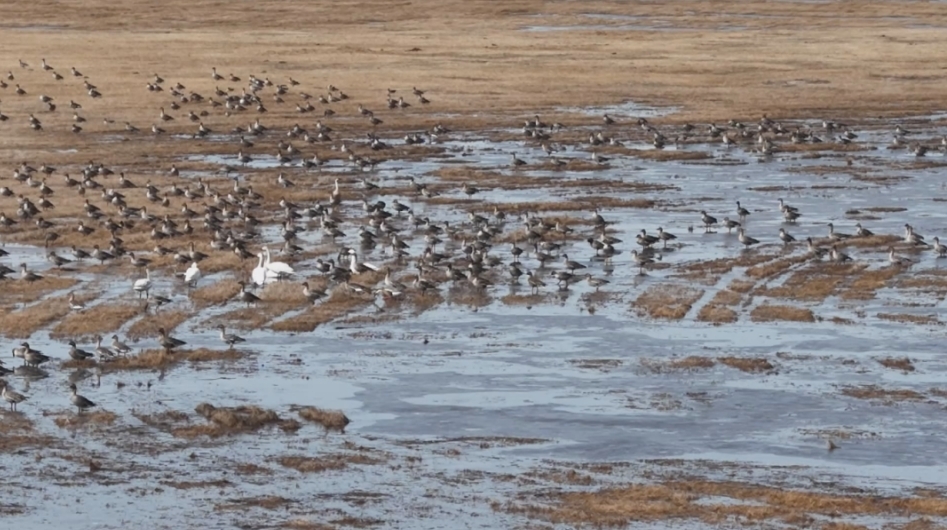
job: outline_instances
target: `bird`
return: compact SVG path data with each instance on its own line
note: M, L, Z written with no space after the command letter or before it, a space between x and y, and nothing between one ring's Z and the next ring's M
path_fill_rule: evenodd
M84 350L78 348L74 340L70 340L68 343L70 347L69 352L69 357L76 361L82 361L87 360L94 357L94 354Z
M185 271L184 276L184 280L186 284L190 287L196 287L197 282L201 277L201 272L196 262L192 262L189 268Z
M12 390L4 381L0 381L3 386L2 392L0 392L0 396L11 405L11 410L16 411L17 405L27 399L24 395Z
M785 246L789 244L796 241L796 238L791 235L784 229L780 227L779 232L779 237L783 242Z
M85 397L78 394L77 391L77 387L74 383L70 384L71 395L70 400L73 405L77 407L79 413L81 414L84 410L98 406L95 403Z
M170 336L163 327L158 329L159 339L159 343L166 353L171 353L174 349L187 344L183 341Z
M217 328L220 332L220 337L222 341L230 347L232 350L235 344L245 342L245 339L241 337L234 334L230 334L226 333L224 324L217 325Z
M888 247L888 259L891 264L897 266L909 266L914 264L915 262L908 258L896 256L895 252L893 247Z
M739 241L743 244L746 249L753 245L759 243L759 240L748 236L745 233L745 229L742 227L738 229L738 237Z
M586 278L590 286L594 287L597 293L599 288L606 285L610 283L609 281L601 278L596 278L592 276L594 275L590 274L586 274Z
M145 278L137 279L133 284L133 290L138 293L140 299L143 292L146 298L150 297L150 290L152 286L152 283L150 279L150 271L146 267L145 272L146 276Z

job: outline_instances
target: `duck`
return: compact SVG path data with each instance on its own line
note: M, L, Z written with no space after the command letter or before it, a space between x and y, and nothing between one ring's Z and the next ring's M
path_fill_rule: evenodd
M22 358L25 365L36 367L50 360L50 357L36 350L31 348L28 342L22 342L19 347L15 348L13 351L13 356Z
M732 220L728 217L724 217L723 222L724 226L728 229L728 234L732 234L732 229L742 227L742 224L740 222Z
M171 353L174 349L187 344L183 341L170 336L163 327L158 329L159 339L159 343L165 351L167 353Z
M642 229L636 238L638 244L645 248L649 248L660 240L657 236L648 235L645 229Z
M84 410L98 406L95 403L85 397L78 394L76 384L72 383L70 386L71 395L70 400L73 405L77 407L79 415L84 411Z
M146 267L145 272L145 278L137 279L133 284L133 290L138 293L138 297L141 298L141 296L144 292L146 298L150 298L150 290L152 286L152 283L150 279L150 271Z
M639 266L639 275L643 275L645 267L654 263L655 259L656 258L651 255L643 253L639 253L638 250L632 250L632 258L635 263ZM660 259L660 255L658 255L657 259Z
M586 267L585 265L569 259L567 254L563 254L563 262L566 269L573 273L578 269L585 269Z
M200 270L196 262L192 262L189 268L185 271L184 276L184 280L186 284L190 287L195 287L202 275Z
M527 271L526 273L528 277L527 282L530 285L532 294L538 294L539 289L546 286L545 282L531 271Z
M917 246L926 246L925 238L921 235L916 233L913 228L910 224L905 224L905 234L904 241L909 244Z
M32 283L43 279L43 276L39 275L28 270L26 263L21 263L20 266L21 275L21 280L26 281L24 282Z
M815 245L811 237L806 237L807 245L807 249L810 255L815 258L820 259L825 257L829 252L829 250Z
M228 345L231 350L235 344L245 342L245 339L241 337L234 334L227 334L225 330L225 324L221 324L216 327L220 332L220 337L223 342Z
M830 256L831 261L838 263L842 263L852 261L854 260L848 255L839 251L834 244L831 249Z

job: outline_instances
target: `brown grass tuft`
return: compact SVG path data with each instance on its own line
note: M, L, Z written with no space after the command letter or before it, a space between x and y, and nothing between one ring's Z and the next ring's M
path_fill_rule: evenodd
M81 426L92 425L110 426L117 420L118 416L113 412L101 410L97 410L93 412L85 412L80 414L74 413L65 413L55 416L54 423L61 428L73 428Z
M826 276L806 270L797 272L789 277L782 285L771 288L760 288L755 294L775 298L803 301L822 301L833 293L835 289L844 279L836 276Z
M755 285L755 282L751 281L744 280L738 279L734 279L727 288L735 292L744 294L750 292Z
M205 436L212 438L255 432L270 426L284 427L285 420L281 419L275 411L264 409L256 406L216 407L208 403L201 403L195 408L195 412L206 419L208 423L201 425L193 425L173 428L171 432L175 437L190 439Z
M721 363L728 366L748 373L771 372L776 368L766 359L760 358L745 358L728 356L730 357L718 357L717 360Z
M310 332L320 325L327 323L373 303L372 295L360 295L349 292L343 285L334 289L327 299L309 308L301 314L271 324L269 328L277 331Z
M226 303L237 295L240 291L240 286L236 280L229 279L219 281L213 284L198 288L194 290L190 293L190 298L198 308L204 308L213 305L220 305Z
M806 254L779 259L769 262L758 264L747 269L745 273L750 278L758 279L769 278L781 274L793 266L806 261L810 258Z
M875 385L864 385L860 386L847 386L842 389L842 394L851 397L859 399L881 401L890 404L894 402L905 401L921 401L925 399L924 395L916 391L908 389L887 389L879 387Z
M764 304L758 306L751 311L751 321L758 322L786 321L803 322L814 322L815 318L813 313L810 309L781 305L776 305Z
M190 313L183 310L172 310L168 311L162 311L152 314L144 316L131 325L126 334L129 340L136 341L146 338L158 336L158 329L163 328L169 333L173 332L178 326L189 318Z
M303 473L316 473L343 469L347 467L351 464L362 465L375 465L384 461L364 454L356 453L340 453L329 455L324 457L292 456L279 457L276 461L284 467L291 468Z
M899 370L906 372L911 372L915 371L915 367L910 359L906 357L900 358L889 357L887 358L878 359L879 364L887 368Z
M66 297L57 297L44 300L17 311L10 311L6 309L0 309L0 332L10 338L27 338L37 331L68 315L70 310Z
M922 325L941 325L942 323L937 317L936 315L917 315L898 313L878 313L877 316L879 319L904 323L910 323Z
M137 355L116 358L110 362L101 364L104 371L139 370L166 370L182 362L201 363L219 361L234 361L243 358L246 354L237 349L219 350L200 348L193 350L181 350L168 354L162 349L146 350Z
M500 298L500 300L503 304L511 306L533 306L542 303L547 297L546 295L538 294L532 295L509 294Z
M14 280L3 282L3 303L30 303L38 300L53 292L67 289L77 284L78 280L67 277L51 275L43 275L43 279L30 283L24 281Z
M856 277L841 294L841 299L854 300L869 300L875 298L875 292L879 289L886 286L886 284L901 272L902 268L889 266L878 269L861 271Z
M278 496L264 496L260 497L239 498L232 499L225 503L215 504L214 511L245 511L254 508L260 508L268 510L275 510L283 507L287 505L295 503L293 500Z
M305 420L322 425L326 431L337 431L343 434L346 427L350 422L349 418L341 411L335 410L330 410L309 406L299 407L297 411L300 417Z
M697 356L689 356L682 359L673 359L669 361L664 361L653 359L643 359L640 361L642 365L649 370L656 373L666 373L676 371L691 371L709 369L715 366L716 362L713 358Z
M686 315L693 305L703 295L703 290L684 286L663 284L652 286L642 294L632 303L632 307L636 309L639 315L646 315L657 319L680 320Z
M116 303L104 302L91 307L81 312L72 312L57 324L50 332L50 336L57 339L72 338L85 338L113 332L137 315L141 314L143 310L143 304L122 302Z
M725 306L709 303L701 308L697 316L698 321L714 323L715 324L732 323L738 320L737 312Z

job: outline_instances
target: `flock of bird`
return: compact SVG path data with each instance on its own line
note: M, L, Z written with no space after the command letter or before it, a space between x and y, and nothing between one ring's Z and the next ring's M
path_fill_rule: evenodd
M168 255L174 265L187 268L173 275L192 289L202 280L201 261L226 253L257 262L248 277L239 277L240 289L234 300L248 306L263 303L253 290L275 282L298 282L300 296L313 305L322 302L331 286L358 296L380 296L388 303L441 290L442 283L481 294L500 282L518 284L524 276L531 293L538 293L549 284L563 290L582 280L597 291L611 282L592 273L592 262L603 262L603 272L610 274L623 241L615 236L613 223L596 210L590 218L588 233L526 211L518 220L495 205L492 212L468 212L463 222L431 219L417 210L425 200L447 192L411 176L401 195L416 198L418 205L377 199L382 185L361 177L362 170L375 168L379 162L363 153L396 148L397 140L383 139L376 131L385 122L361 103L351 115L367 127L366 141L332 141L335 131L319 119L310 131L297 123L284 129L264 126L260 118L217 134L204 120L238 120L248 112L268 113L263 98L267 91L278 106L297 96L296 114L315 112L314 101L324 106L323 119L336 119L349 96L331 84L324 95L314 96L295 88L301 83L291 78L284 85L251 75L242 90L216 88L208 98L178 83L172 86L157 74L146 85L148 92L173 99L159 107L158 120L166 125L178 119L170 113L188 108L186 120L198 126L192 139L219 135L237 151L227 172L246 173L257 149L274 149L280 168L275 178L257 170L248 175L269 180L255 189L236 178L224 185L198 178L194 185L179 186L180 170L172 163L167 184L142 183L105 163L92 161L78 168L80 178L63 175L63 188L56 189L47 182L60 168L21 163L12 174L18 190L0 186L0 233L34 231L46 248L46 259L58 270L86 261L127 264L142 275L132 281L131 291L156 309L175 300L153 292L155 260ZM346 156L358 176L359 188L343 189L342 178L335 178L326 200L297 204L277 196L298 186L282 169L308 171L326 164L318 154L304 154L291 141L325 145ZM631 264L640 274L662 259L669 244L682 245L679 237L659 227L653 235L643 228L634 238L638 248L629 251ZM763 154L772 153L778 140L816 142L822 139L802 129L791 130L764 116L756 128L734 122L730 125L743 136L757 134ZM751 212L737 201L734 217L720 220L701 210L700 224L707 231L724 226L747 249L762 242L746 234L746 224ZM72 360L105 362L133 351L115 335L109 348L99 335L91 352L69 342L68 355ZM839 233L830 222L826 238L833 245L827 249L806 238L811 256L841 262L852 260L835 246L846 239L874 235L859 225L855 235ZM562 150L550 141L565 126L545 123L536 115L522 129L551 157ZM51 218L53 196L82 203L83 219ZM28 369L37 369L52 358L23 343L12 351ZM403 146L432 142L451 131L439 124L427 131L405 134ZM316 236L335 244L336 250L309 263L304 246ZM931 246L907 224L904 241L914 247L930 247L941 257L947 250L935 236ZM272 256L263 228L277 225L284 262ZM157 342L168 355L186 344L161 328ZM592 247L590 261L570 259L570 244L583 239ZM141 248L127 249L123 236L145 234L154 245L150 253ZM393 112L403 112L412 105L388 88L384 106ZM83 91L93 100L109 97L73 67L71 76L83 79ZM794 225L803 213L779 199L779 212L785 224ZM636 124L653 137L656 148L663 147L668 137L643 118ZM94 244L59 248L58 242L67 230ZM13 408L27 398L0 381L3 397ZM74 133L83 132L82 104L70 100ZM220 341L232 348L246 340L218 325ZM32 284L44 277L21 262L18 280ZM601 133L589 135L590 145L620 145L621 141ZM711 125L707 133L729 145L737 141L721 127ZM96 406L72 387L71 401L80 411ZM38 97L46 113L57 112L56 98L43 94ZM325 276L327 288L319 289L304 279L312 272ZM377 250L388 262L374 265L358 257ZM214 82L241 82L237 75L223 76L214 68L210 76ZM481 191L466 181L456 191L472 198ZM65 78L43 59L40 67L58 82ZM25 118L35 131L45 130L35 111ZM797 242L784 226L777 237L786 246ZM888 255L892 265L910 264L891 248ZM3 213L6 199L16 200L16 213L10 217ZM72 310L85 311L85 304L72 294L68 301ZM423 90L411 89L420 106L430 103ZM0 263L0 280L15 275L17 271ZM127 121L123 129L129 136L145 132ZM675 141L686 141L695 128L687 125ZM519 169L529 163L512 154L512 166ZM157 122L150 127L153 136L167 133ZM28 89L15 83L14 94L27 97ZM604 126L616 128L616 119L605 114ZM845 128L839 137L851 142L855 134ZM841 126L824 121L826 131L840 130ZM593 152L593 161L604 164L609 160ZM11 372L0 363L0 375ZM11 119L0 112L0 122ZM106 128L115 121L105 117ZM17 79L11 70L7 81Z

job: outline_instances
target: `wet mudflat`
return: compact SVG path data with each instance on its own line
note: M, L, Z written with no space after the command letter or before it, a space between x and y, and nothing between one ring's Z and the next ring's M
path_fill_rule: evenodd
M946 116L917 97L895 113L879 98L840 115L826 115L814 93L793 96L773 119L718 106L694 110L692 100L598 94L589 101L568 94L557 101L516 101L502 85L496 111L470 111L460 82L391 79L410 106L385 108L386 79L322 78L301 67L267 75L286 92L264 84L259 92L268 112L222 108L166 94L176 81L208 97L217 88L239 96L247 77L210 79L212 60L189 66L155 63L163 82L120 63L99 67L91 56L46 57L65 74L72 60L107 96L87 98L79 77L60 83L41 67L36 50L20 43L27 66L0 55L28 95L3 94L1 134L9 173L25 164L56 166L26 179L0 177L13 196L0 197L0 210L20 222L0 229L5 264L44 276L29 282L15 272L0 282L0 330L9 349L23 342L53 358L34 369L5 353L6 384L27 399L0 415L0 515L24 529L59 524L116 528L148 522L159 527L262 528L443 528L448 520L473 528L679 525L711 528L748 525L823 528L938 528L947 516L941 418L947 398L941 349L947 283L933 238L943 233ZM612 7L537 17L507 13L496 19L518 35L562 34L595 43L642 32L730 34L806 16L806 2L785 2L775 13L770 5L702 22L700 2L688 17L611 13ZM138 257L151 260L149 298L132 291L144 272L127 258L50 263L47 251L72 258L71 248L109 247L113 236ZM240 258L201 224L208 208L232 201L245 211L223 222L226 232L256 231ZM244 304L239 281L250 281L263 245L296 270L291 277L249 289L261 300ZM17 194L38 201L43 177L52 189L47 229L17 215ZM71 361L67 340L94 353L98 335L109 348L113 334L131 347L129 354ZM893 21L869 2L861 23L903 33L927 8ZM90 159L116 173L93 175L83 198L63 181L66 173L81 179ZM369 210L377 200L393 215L384 221L405 245L400 259ZM483 271L455 279L441 261L471 272L476 242L485 243ZM127 225L111 233L83 207L85 199ZM181 280L192 259L177 259L193 242L202 276L190 287ZM350 97L301 112L307 93L338 96L337 83ZM123 192L128 207L148 209L129 217L93 183ZM80 414L70 402L69 383L98 406ZM157 237L169 218L182 226L190 214L194 232ZM348 283L318 270L329 260L353 271ZM333 138L308 141L292 130L296 123L315 136L317 119ZM760 240L747 248L724 219L741 220L747 236ZM229 349L215 328L219 323L246 340ZM158 328L187 343L169 354L160 341ZM609 261L589 243L619 237ZM641 245L636 234L657 235L659 227L677 238ZM82 102L86 123L69 117L69 98ZM512 278L514 260L543 283ZM302 291L303 280L326 293L313 302ZM252 208L236 189L248 186L260 195ZM150 182L169 203L148 200L143 187ZM371 108L382 123L369 124L356 105ZM50 94L61 108L49 111L37 95ZM817 254L834 246L852 261ZM790 223L778 199L802 214ZM85 236L75 228L80 219L97 230ZM30 113L43 121L42 131L29 130ZM337 218L344 235L330 235L330 218ZM411 84L425 90L426 104L412 94ZM797 240L783 245L780 228ZM412 211L394 213L395 199ZM718 221L705 227L701 210ZM158 119L161 105L175 120ZM856 235L856 222L874 235ZM633 249L651 261L636 264Z

